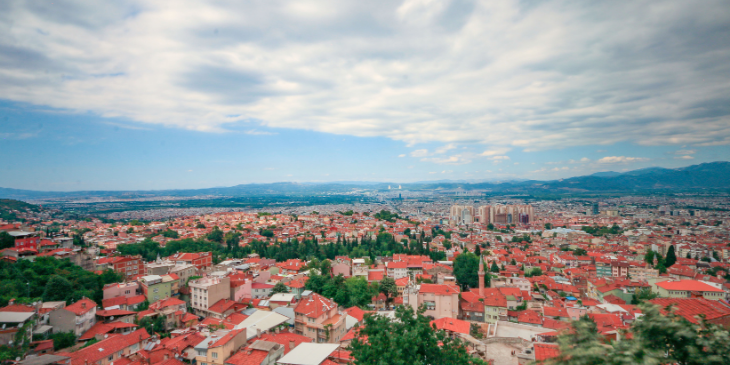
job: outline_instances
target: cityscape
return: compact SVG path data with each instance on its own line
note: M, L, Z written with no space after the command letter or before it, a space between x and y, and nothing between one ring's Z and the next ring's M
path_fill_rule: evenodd
M730 6L723 0L614 2L425 0L373 1L121 1L109 2L7 0L0 7L0 365L730 365Z

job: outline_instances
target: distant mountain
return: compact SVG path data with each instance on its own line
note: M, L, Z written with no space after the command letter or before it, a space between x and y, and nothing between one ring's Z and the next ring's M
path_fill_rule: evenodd
M621 173L609 171L590 175L550 181L521 180L476 182L472 181L454 181L450 180L428 181L407 184L351 181L320 183L307 183L285 182L262 184L245 184L228 187L218 187L214 188L146 191L100 191L48 192L3 188L0 188L0 198L23 200L62 199L75 199L91 197L115 197L124 198L170 196L182 197L205 196L302 195L341 194L351 192L356 189L365 189L387 191L388 187L394 188L400 185L403 190L439 190L458 189L473 190L482 189L497 192L518 192L522 193L541 192L620 191L690 189L730 189L730 162L722 161L695 165L673 169L654 167Z
M563 189L594 191L598 190L617 191L645 190L650 189L730 189L730 162L712 162L675 169L659 168L653 168L631 171L614 176L584 176L548 182L540 183L542 189Z
M621 173L612 171L607 171L605 172L598 172L590 175L588 176L601 177L613 177L621 175Z

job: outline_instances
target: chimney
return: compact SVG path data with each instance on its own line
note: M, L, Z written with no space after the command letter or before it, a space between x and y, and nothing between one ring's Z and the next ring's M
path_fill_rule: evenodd
M296 346L296 345L295 341L291 340L289 342L289 351L293 350Z
M9 300L8 305L13 305L15 302L15 298L13 298Z
M261 335L261 329L259 328L258 327L256 331L257 331L256 337L259 338Z
M86 303L84 302L82 302L82 308L85 309L86 309Z
M166 354L164 356L164 360L168 360L169 356L170 355Z

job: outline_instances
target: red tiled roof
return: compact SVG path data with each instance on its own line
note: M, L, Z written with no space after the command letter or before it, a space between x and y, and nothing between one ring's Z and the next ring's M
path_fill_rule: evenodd
M96 307L96 303L88 298L82 298L82 299L64 308L65 309L79 316L92 310Z
M111 335L107 338L100 341L90 346L84 348L65 356L71 357L71 365L78 365L91 364L108 357L126 348L149 338L151 336L142 328L127 335Z
M186 303L180 299L174 298L170 297L172 298L168 298L160 300L151 304L150 304L149 308L152 309L162 309L167 307L174 306L185 305Z
M427 284L425 283L420 285L419 293L432 293L438 295L451 295L455 293L459 293L460 291L457 285L441 284Z
M295 308L295 313L302 314L308 317L313 318L318 318L327 311L328 311L335 307L336 305L326 298L318 294L314 293L311 297L307 298L302 298L297 304Z
M81 336L79 338L80 341L89 340L93 338L98 334L106 334L111 332L117 329L128 328L134 328L138 326L132 323L116 322L106 323L98 322L95 324Z
M538 343L534 343L535 357L535 361L542 361L556 357L560 354L558 344Z
M701 282L693 280L682 280L678 281L667 281L659 282L654 284L666 290L685 291L699 291L706 292L704 291L715 292L722 292L722 290Z
M470 322L464 321L462 320L445 317L430 322L430 324L440 330L444 330L458 333L469 334L470 330Z
M245 348L238 352L225 361L225 364L236 365L258 365L262 363L268 355L269 353L266 351L254 349L249 349Z
M102 300L102 307L106 308L118 305L125 305L130 306L144 302L147 298L143 295L138 295L136 296L128 297L120 296L112 298Z
M649 300L652 303L658 305L662 308L662 312L666 313L666 307L672 305L675 314L683 317L690 322L695 323L699 323L696 316L704 315L707 321L727 316L730 316L730 307L719 301L709 300L702 298L657 298Z
M11 304L7 306L0 308L0 312L24 312L26 313L35 312L35 307L29 305L19 304Z
M314 341L313 339L305 336L292 333L286 331L278 333L270 333L262 334L260 338L261 340L279 343L284 346L285 354L293 349L288 347L293 340L295 347L302 343L310 343Z
M135 314L137 312L118 309L113 309L111 310L97 310L96 315L99 316L104 317L119 316L123 316Z
M385 274L383 271L369 271L368 274L368 281L380 281L384 278Z
M221 337L220 339L213 343L209 345L209 348L219 347L224 345L226 344L236 336L245 330L246 329L239 329L237 330L232 330Z
M209 311L222 314L233 307L236 303L235 301L228 299L221 299L214 304L208 308Z
M364 311L358 307L353 307L345 309L345 313L351 316L361 322L363 320L365 313L365 311Z

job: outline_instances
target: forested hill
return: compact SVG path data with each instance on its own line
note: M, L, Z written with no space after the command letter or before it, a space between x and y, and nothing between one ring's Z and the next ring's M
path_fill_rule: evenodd
M14 211L26 212L33 211L39 211L41 207L21 201L10 199L0 199L0 220L4 220L12 222L18 219L17 215Z
M691 190L726 190L730 189L730 162L721 161L678 168L667 168L655 167L619 173L610 171L589 175L549 181L539 181L535 180L500 182L471 182L441 181L399 184L385 182L379 183L367 182L311 183L283 182L260 184L245 184L227 187L192 189L144 191L99 191L49 192L0 188L0 197L26 200L59 199L75 199L93 197L113 197L129 199L168 196L182 197L201 196L219 197L270 196L274 195L291 196L314 196L326 194L344 194L359 190L374 190L387 191L390 186L400 185L403 190L418 191L433 191L447 189L482 190L486 189L498 193L517 193L581 191L592 192L614 191L612 192Z

